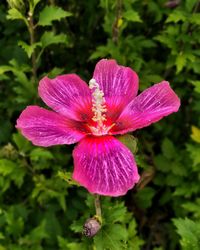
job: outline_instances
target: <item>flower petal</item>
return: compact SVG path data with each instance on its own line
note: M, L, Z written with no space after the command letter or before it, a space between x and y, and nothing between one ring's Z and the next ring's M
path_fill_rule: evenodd
M87 137L80 141L80 143L76 147L73 152L74 162L74 169L73 178L92 193L109 196L117 196L124 195L130 189L139 181L139 177L136 164L133 156L129 149L123 144L112 136L104 136L102 137Z
M28 106L21 114L17 121L16 127L21 130L22 134L35 145L47 147L49 146L63 144L70 144L74 143L78 141L84 137L86 133L84 129L80 123L75 121L70 120L63 116L56 113L37 106Z
M50 107L54 110L62 114L71 119L81 121L85 121L89 120L92 116L92 112L91 93L88 85L75 74L70 74L66 75L57 76L56 78L52 79L45 77L40 81L39 86L39 94L43 101Z
M106 100L107 108L109 111L108 115L114 118L118 117L122 110L137 94L138 90L138 85L139 81L137 75L131 68L122 66L117 64L115 60L101 59L97 64L94 71L93 77L99 85L104 94Z
M158 121L164 117L174 112L177 112L180 106L180 100L173 90L171 88L168 82L163 81L160 83L156 84L149 88L144 91L133 100L126 108L122 113L116 122L116 125L111 132L113 134L123 134L149 125L153 123Z

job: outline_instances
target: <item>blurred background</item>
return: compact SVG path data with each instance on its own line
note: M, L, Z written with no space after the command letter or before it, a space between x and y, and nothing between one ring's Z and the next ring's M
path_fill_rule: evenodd
M76 0L10 0L0 2L0 250L91 250L151 250L200 249L200 96L200 3L196 0L95 0L80 1ZM52 77L65 73L78 73L87 83L91 78L95 64L100 58L114 58L119 63L135 70L140 78L140 91L164 79L168 81L181 99L181 107L179 111L148 127L133 133L134 138L126 142L135 154L140 173L142 177L140 183L124 197L115 198L101 197L104 224L100 233L90 240L82 235L82 227L86 219L94 215L94 199L83 187L77 187L71 178L71 173L73 169L72 146L57 146L50 148L35 147L18 133L15 128L16 120L23 109L28 105L36 104L44 106L37 93L38 82L45 75Z

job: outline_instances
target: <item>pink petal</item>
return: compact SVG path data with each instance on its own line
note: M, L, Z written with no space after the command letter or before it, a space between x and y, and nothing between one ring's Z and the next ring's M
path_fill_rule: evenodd
M153 123L158 121L164 117L174 112L177 112L180 106L180 100L173 90L171 88L168 82L163 81L160 83L156 84L149 88L144 91L133 100L126 108L122 113L116 122L116 126L113 129L112 134L123 134L149 125Z
M43 101L50 107L54 110L64 115L69 118L79 121L85 121L89 120L92 116L91 101L91 93L88 85L75 74L70 74L66 75L57 76L56 78L52 79L45 77L40 81L39 86L39 94Z
M76 147L73 152L74 162L74 169L73 178L92 193L109 196L117 196L124 195L130 189L139 181L139 177L136 164L133 156L129 149L123 144L112 136L104 136L100 137L87 137L82 140Z
M23 135L35 145L47 147L49 146L61 144L70 144L74 143L78 141L84 137L86 133L80 123L75 121L70 120L63 116L56 113L37 106L28 106L21 114L17 121L16 127L20 130Z
M93 77L99 85L101 90L104 92L105 100L106 98L107 107L109 110L109 116L114 118L118 117L124 107L137 95L138 89L138 84L139 80L137 75L131 68L122 66L117 64L115 60L101 59L97 64L94 71Z

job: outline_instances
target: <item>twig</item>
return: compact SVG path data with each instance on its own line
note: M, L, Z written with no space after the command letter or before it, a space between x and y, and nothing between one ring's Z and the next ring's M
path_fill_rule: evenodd
M100 196L99 195L95 195L95 204L96 214L97 218L101 221L100 222L102 221L101 206L100 201Z
M29 27L28 25L30 37L30 45L32 46L35 42L35 37L34 26L33 17L33 13L29 11L28 16L28 21ZM32 71L34 82L38 81L37 80L37 72L36 57L35 51L34 50L31 57L32 65Z
M117 0L116 9L116 16L115 20L113 24L112 31L112 39L115 44L119 43L118 42L119 36L119 21L121 17L122 5L122 0Z

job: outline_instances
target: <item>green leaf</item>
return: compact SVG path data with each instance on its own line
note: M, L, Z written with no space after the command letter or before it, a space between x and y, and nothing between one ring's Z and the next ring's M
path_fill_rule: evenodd
M184 219L180 218L178 219L173 219L173 222L177 229L178 234L182 237L181 238L180 242L183 250L199 250L200 248L200 224L199 222L195 222L187 218Z
M187 60L186 62L186 57L184 53L182 52L180 53L179 53L176 59L175 65L176 63L176 70L177 68L176 72L177 74L180 73L186 64Z
M48 77L50 78L54 78L58 75L60 75L66 70L63 68L54 67L51 71L47 73Z
M192 80L190 81L194 86L195 87L194 90L198 93L200 93L200 80ZM1 66L0 69L1 71Z
M172 22L175 23L179 23L177 22L181 21L183 22L187 20L187 16L186 16L185 12L179 11L180 10L176 10L172 12L168 17L166 21L166 23Z
M185 2L185 6L187 10L187 11L191 12L195 5L199 3L198 2L197 0L186 0Z
M11 66L6 65L2 65L1 67L0 65L0 75L1 75L7 72L12 71L13 67Z
M31 143L23 136L19 133L15 133L14 135L13 133L13 140L17 146L18 150L19 148L20 153L25 153L29 151L32 147Z
M101 231L95 236L94 241L96 249L97 250L103 250L107 249L112 250L119 250L126 249L126 244L125 242L128 236L126 228L119 224L113 224L101 229Z
M13 162L9 160L5 159L0 159L0 174L4 175L2 176L6 176L10 174L11 174L16 167L16 163Z
M33 0L29 1L32 2L32 13L33 13L36 6L41 0Z
M51 31L46 31L42 36L40 40L43 48L44 48L52 44L56 44L63 43L65 44L68 43L67 35L63 34L56 35Z
M72 15L72 13L64 10L63 9L56 6L46 6L40 13L39 18L38 25L43 26L48 26L52 25L52 22L57 20L58 21L63 18L68 17Z
M157 155L154 159L155 165L156 165L156 169L160 170L161 172L166 173L170 171L171 171L171 165L169 160L164 157L164 156L160 154L161 155Z
M200 143L200 129L195 126L192 126L192 132L191 137L195 142Z
M138 191L136 195L135 195L137 202L140 207L145 209L146 208L150 207L152 204L152 200L154 196L156 193L156 192L153 188L149 187L146 187Z
M163 154L167 159L171 159L175 157L176 153L175 147L174 146L172 142L172 141L167 138L165 138L162 143L162 150Z
M190 153L191 158L192 158L194 166L198 166L196 165L200 164L200 146L195 146L191 144L187 144L187 149Z
M23 41L19 41L18 44L18 45L22 47L27 54L29 58L31 57L33 53L36 48L36 47L41 46L41 43L39 42L32 44L34 45L29 45Z
M25 169L21 166L19 167L17 163L10 160L4 159L0 159L0 174L7 177L10 180L14 181L14 182L19 188L22 185L24 176L25 176Z
M8 12L7 19L13 20L18 19L22 19L20 20L26 21L25 17L22 15L20 11L15 8L11 8L13 9L9 9Z
M200 13L193 13L190 18L190 22L193 24L200 25Z
M123 13L123 17L128 21L135 22L142 22L142 21L138 13L139 12L137 12L133 10L129 10Z
M72 173L70 172L66 172L58 171L58 175L62 180L66 181L69 185L73 185L80 186L77 182L72 179Z
M31 231L25 238L25 240L33 243L37 242L41 242L41 240L49 238L49 234L48 236L46 229L46 225L47 223L45 219L44 219L39 226L38 226Z
M200 219L200 198L197 198L195 201L187 202L183 204L182 205L183 208L188 212L192 213L194 217L195 218L196 218Z
M46 159L52 159L54 158L51 152L46 149L42 148L36 148L32 150L30 154L30 156L31 160L36 161L37 161L41 158L48 160Z
M122 135L117 137L118 140L120 141L130 149L133 154L135 154L136 153L138 149L137 146L137 140L133 135L127 134L126 135Z
M3 233L1 231L0 233L0 240L4 239L5 237ZM1 250L1 247L0 249Z

